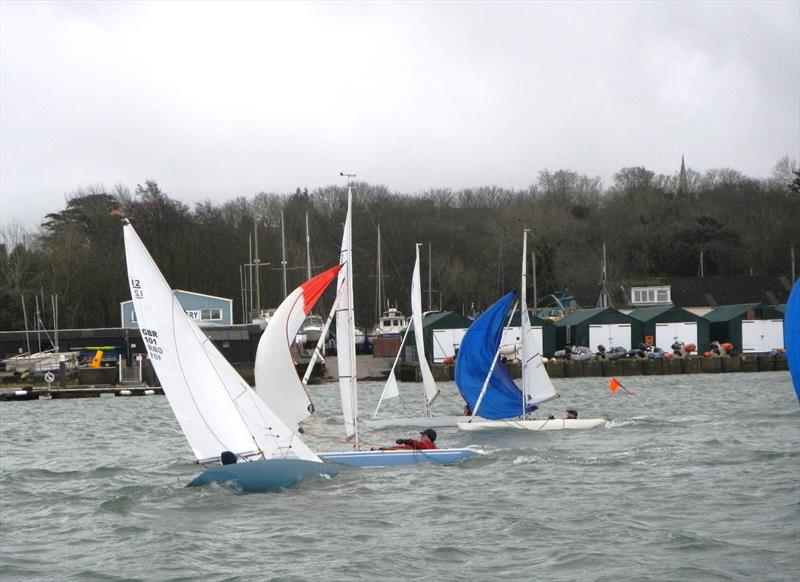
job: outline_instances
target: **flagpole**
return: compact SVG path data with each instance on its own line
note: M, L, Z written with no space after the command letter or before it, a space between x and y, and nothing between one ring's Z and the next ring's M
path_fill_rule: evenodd
M612 393L615 393L618 388L622 388L628 395L636 395L635 391L628 390L616 377L612 377L609 382L609 388Z

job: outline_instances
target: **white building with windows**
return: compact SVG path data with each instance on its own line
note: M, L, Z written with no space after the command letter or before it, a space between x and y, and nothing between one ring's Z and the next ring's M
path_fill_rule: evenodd
M634 307L644 307L670 305L672 304L671 295L671 287L668 285L662 285L660 286L635 286L630 288L630 304Z
M225 298L180 290L173 290L174 294L189 317L194 320L201 326L227 326L233 324L233 300ZM120 303L121 315L121 324L122 328L137 329L138 326L132 300Z

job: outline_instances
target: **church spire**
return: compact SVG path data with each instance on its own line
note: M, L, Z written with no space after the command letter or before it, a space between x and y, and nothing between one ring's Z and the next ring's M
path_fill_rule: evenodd
M688 184L685 165L684 157L682 154L680 172L679 174L677 192L680 196L682 194L684 195L688 193Z

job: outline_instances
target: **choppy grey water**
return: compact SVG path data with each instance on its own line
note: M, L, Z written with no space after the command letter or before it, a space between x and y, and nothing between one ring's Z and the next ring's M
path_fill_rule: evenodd
M199 470L164 397L64 400L0 403L0 578L48 580L500 580L796 580L800 578L800 411L787 373L633 377L625 381L638 395L610 394L602 378L556 380L562 398L548 406L560 416L567 405L577 406L582 417L608 417L606 428L552 433L459 433L455 428L438 431L441 446L481 445L489 454L461 465L361 470L346 468L334 480L319 479L273 494L242 495L225 488L183 488ZM318 450L343 450L336 418L338 387L325 384L311 389L320 414L310 422L308 442ZM362 414L374 407L382 385L362 382L360 392ZM444 384L439 413L461 410L454 384ZM364 434L370 444L389 443L404 433ZM391 401L388 412L412 405ZM401 391L418 393L418 385L401 385Z

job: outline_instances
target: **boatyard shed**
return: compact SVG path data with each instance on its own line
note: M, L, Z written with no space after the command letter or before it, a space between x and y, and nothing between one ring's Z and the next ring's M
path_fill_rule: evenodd
M753 303L719 307L704 316L710 322L710 341L729 342L733 344L733 354L765 353L784 347L783 334L783 313L774 307L764 304Z
M427 360L431 362L438 363L443 362L445 358L454 356L456 350L460 345L462 339L472 321L459 313L451 311L443 311L429 314L423 320L423 335ZM408 363L416 362L415 331L412 327L407 336L401 357L401 361Z
M556 328L553 322L548 319L543 319L535 316L531 316L531 330L534 340L534 349L536 353L540 353L545 357L552 357L556 349ZM521 311L516 311L512 317L509 326L504 330L502 344L507 345L512 340L521 346Z
M189 317L202 326L228 326L233 325L233 303L231 299L180 290L173 290L174 294ZM122 328L138 329L132 299L120 303Z
M587 346L593 351L597 350L598 345L603 345L607 348L616 347L622 347L627 350L631 350L633 338L641 335L641 322L615 309L609 308L595 308L574 311L555 323L558 350L567 345Z
M640 335L633 338L634 344L642 343L651 343L656 347L662 348L666 352L670 352L672 344L677 341L687 344L695 344L701 351L705 350L709 342L709 322L704 318L682 308L669 305L665 306L642 308L633 311L628 314L641 323Z

